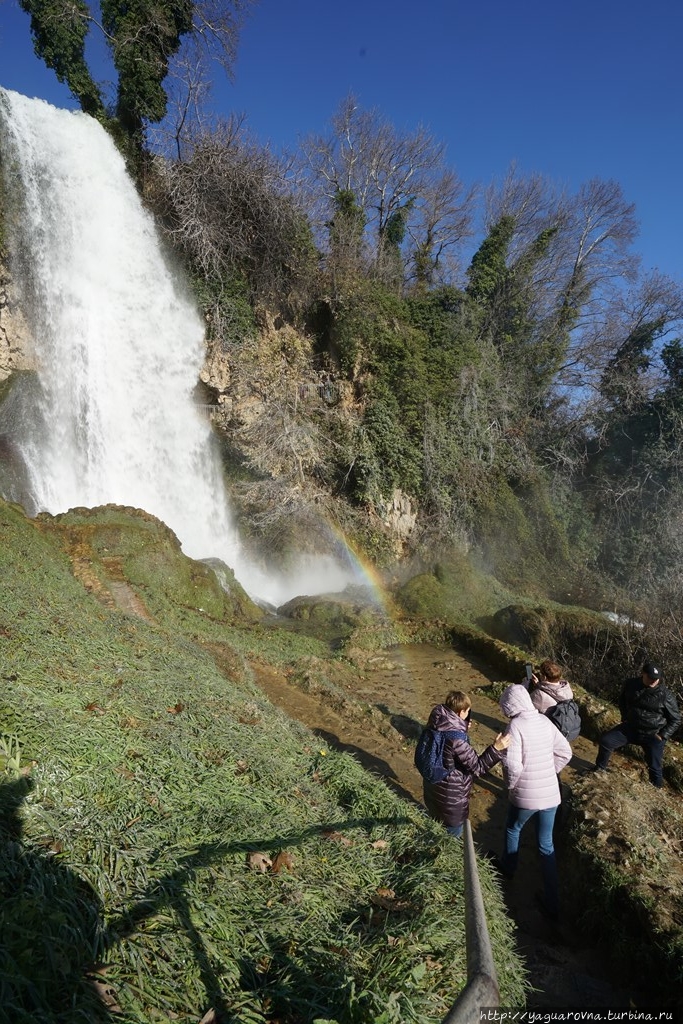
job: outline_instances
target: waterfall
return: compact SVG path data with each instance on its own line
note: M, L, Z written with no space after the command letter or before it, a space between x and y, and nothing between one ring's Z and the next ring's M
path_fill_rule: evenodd
M250 595L278 604L297 594L345 586L349 572L329 559L313 570L319 584L305 567L294 579L279 579L254 568L244 556L233 520L209 424L192 400L203 358L204 325L182 277L165 258L152 217L144 208L112 139L93 118L0 89L0 134L5 185L12 202L6 220L13 281L34 342L37 379L29 386L14 389L2 407L3 431L22 454L30 493L21 497L32 515L42 510L55 514L77 506L93 507L110 503L142 508L173 528L186 554L194 558L218 558L229 565Z

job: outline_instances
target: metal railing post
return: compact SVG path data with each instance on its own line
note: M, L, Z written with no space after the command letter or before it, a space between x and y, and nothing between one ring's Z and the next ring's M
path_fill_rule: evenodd
M464 855L466 955L467 959L467 982L442 1024L474 1024L479 1021L481 1006L494 1007L499 1006L500 996L486 920L470 823L466 819L463 833Z

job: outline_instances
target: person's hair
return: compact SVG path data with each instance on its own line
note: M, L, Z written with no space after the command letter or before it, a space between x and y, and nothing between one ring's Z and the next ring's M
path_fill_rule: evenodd
M444 702L445 706L459 714L461 711L469 709L472 704L471 700L468 694L462 691L454 690L448 694Z
M560 680L563 674L561 667L551 660L547 659L540 664L539 669L544 678L551 682L556 682Z

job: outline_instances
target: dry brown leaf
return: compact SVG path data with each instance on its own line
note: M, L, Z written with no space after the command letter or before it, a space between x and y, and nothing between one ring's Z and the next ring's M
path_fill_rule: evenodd
M212 1007L201 1019L198 1024L218 1024L218 1018L215 1010Z
M92 702L85 706L84 710L89 712L96 713L104 716L105 712L96 702Z
M262 852L250 852L247 857L247 863L250 869L265 873L268 869L272 867L272 862L269 856Z
M387 841L379 839L370 844L373 849L386 849L389 845Z
M348 846L352 846L354 845L352 840L345 836L341 832L335 831L331 831L322 833L323 837L332 841L338 842L341 845Z
M388 911L399 911L405 909L409 906L409 902L405 900L396 899L394 891L388 888L380 887L376 891L370 898L372 904Z
M281 851L276 856L272 864L272 868L271 869L274 874L284 870L292 871L294 867L294 861L291 855L286 851Z
M173 714L178 714L184 710L184 706L180 701L174 706L166 709L168 713Z
M246 761L242 760L237 760L235 767L236 774L245 774L248 770L248 765Z
M123 1013L122 1009L118 1003L115 990L108 982L100 980L94 977L89 977L88 982L95 991L98 997L103 1004L113 1014L119 1014Z

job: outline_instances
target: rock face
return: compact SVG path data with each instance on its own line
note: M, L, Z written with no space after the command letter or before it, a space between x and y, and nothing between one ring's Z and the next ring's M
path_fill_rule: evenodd
M4 264L0 261L0 389L15 371L33 370L32 344L29 331L23 316L14 301L9 272Z
M417 513L409 496L397 488L389 499L378 506L377 511L384 524L396 538L399 547L409 539L415 527L417 519Z

